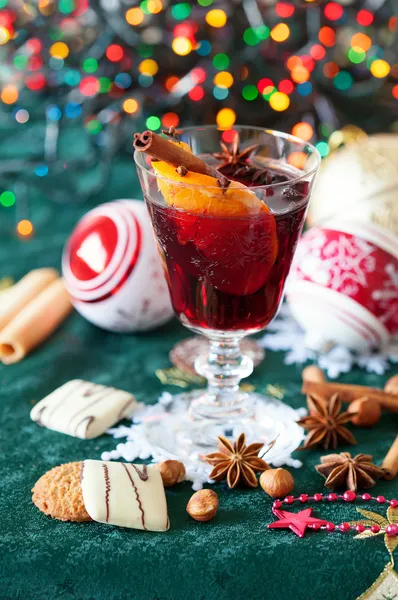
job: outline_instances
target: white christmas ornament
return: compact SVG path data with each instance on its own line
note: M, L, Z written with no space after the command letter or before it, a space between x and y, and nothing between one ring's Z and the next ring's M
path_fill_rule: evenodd
M303 235L299 242L286 288L287 298L292 314L307 334L307 340L316 350L325 350L337 344L356 351L362 351L385 346L398 331L398 240L392 232L370 223L337 220L329 222L322 227L313 227Z
M165 323L173 316L173 312L160 258L157 252L156 244L145 204L137 200L120 200L101 205L89 212L79 221L64 248L62 263L64 281L76 310L90 322L105 329L117 332L133 332L150 330Z

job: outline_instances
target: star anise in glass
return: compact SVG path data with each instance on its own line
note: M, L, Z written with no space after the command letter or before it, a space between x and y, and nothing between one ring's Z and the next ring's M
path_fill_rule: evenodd
M350 453L343 452L338 454L332 454L321 457L321 464L314 467L320 474L326 478L325 486L332 489L343 488L347 490L367 489L372 487L376 484L376 480L384 476L383 469L372 463L372 455L359 454L352 458Z
M327 449L330 447L336 448L339 441L345 442L351 444L357 444L353 435L344 425L352 420L352 413L345 412L341 412L342 404L338 394L334 394L329 400L320 398L313 395L307 396L307 403L310 415L299 420L298 424L308 431L304 444L304 448L308 449L320 445Z
M263 446L263 443L254 443L246 446L246 438L243 432L233 444L226 438L222 436L218 436L219 444L219 451L207 455L203 458L214 467L209 476L212 480L219 481L226 479L227 483L230 488L235 488L240 482L250 487L257 487L258 483L256 473L266 470L268 466L266 462L257 456L259 451Z
M239 133L236 132L232 142L228 147L224 142L219 142L223 152L218 152L213 154L214 158L222 161L217 167L219 171L228 166L232 166L237 168L247 166L248 162L259 147L258 144L251 145L241 151L239 147L240 141Z

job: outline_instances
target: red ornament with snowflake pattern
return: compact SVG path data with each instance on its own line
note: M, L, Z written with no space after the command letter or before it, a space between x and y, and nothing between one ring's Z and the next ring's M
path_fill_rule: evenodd
M304 234L298 245L287 287L287 295L292 312L314 343L321 347L334 342L356 350L362 350L383 345L393 336L398 334L398 240L392 233L372 224L340 221L330 221L322 227L314 227Z

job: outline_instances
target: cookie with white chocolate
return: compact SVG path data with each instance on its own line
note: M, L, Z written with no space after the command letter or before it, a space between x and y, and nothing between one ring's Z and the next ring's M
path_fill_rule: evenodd
M91 439L99 436L116 423L124 418L131 417L139 405L134 396L128 392L82 380L71 380L55 390L35 405L30 413L31 419L41 426L82 439Z
M82 462L70 463L56 467L41 477L33 488L33 502L44 514L63 521L92 521L123 527L159 532L168 530L169 522L165 492L160 472L155 466L137 465L128 463L87 460Z

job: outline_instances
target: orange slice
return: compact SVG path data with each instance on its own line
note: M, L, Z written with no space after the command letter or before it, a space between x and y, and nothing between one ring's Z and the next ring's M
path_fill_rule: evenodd
M178 174L175 167L163 161L153 161L152 165L156 173L161 176L158 180L158 187L169 206L182 209L190 213L223 217L235 217L259 214L263 212L270 212L267 206L262 203L244 184L232 181L227 189L223 189L219 186L216 178L189 171L184 177ZM187 151L191 152L189 145L179 142ZM175 180L177 186L170 182Z
M192 243L196 249L193 263L199 268L199 274L221 291L236 295L245 295L254 293L264 285L277 257L278 251L278 238L275 218L268 207L260 201L254 193L241 183L232 181L226 190L220 187L216 178L190 171L183 176L179 175L175 167L163 161L153 161L152 165L158 177L157 181L158 187L168 205L176 209L174 219L179 244L187 247L186 253L192 252ZM191 153L190 147L184 144L183 148Z

